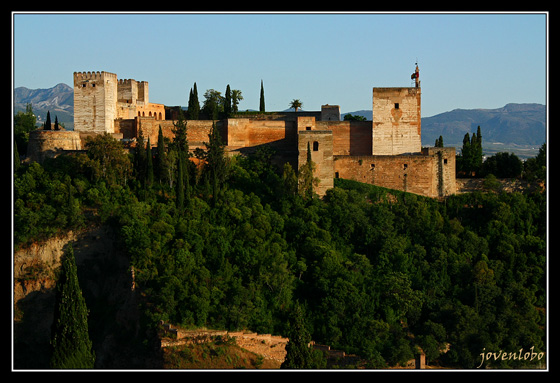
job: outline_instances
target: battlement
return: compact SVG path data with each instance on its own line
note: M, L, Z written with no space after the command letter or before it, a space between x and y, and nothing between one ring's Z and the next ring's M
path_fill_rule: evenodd
M97 80L101 80L105 78L110 78L115 80L117 79L117 75L113 73L102 71L93 72L87 71L89 72L74 72L74 79L78 81Z

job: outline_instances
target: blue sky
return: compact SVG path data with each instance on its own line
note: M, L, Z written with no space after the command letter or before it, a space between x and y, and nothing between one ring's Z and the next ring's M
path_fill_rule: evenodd
M227 85L242 91L244 99L239 106L241 110L258 109L261 78L264 83L267 110L284 110L293 98L301 99L304 110L319 110L322 104L339 104L343 113L371 108L372 87L411 86L410 76L418 59L422 89L422 116L426 117L458 108L497 108L509 103L547 103L547 18L546 14L284 14L43 14L13 13L13 87L49 88L61 82L72 86L74 71L106 71L116 73L118 77L149 81L150 101L171 105L187 105L189 90L196 81L200 100L207 88L224 92Z

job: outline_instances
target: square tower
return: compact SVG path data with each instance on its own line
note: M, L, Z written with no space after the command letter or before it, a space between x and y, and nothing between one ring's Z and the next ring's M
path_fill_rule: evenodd
M334 187L333 138L332 131L326 130L300 130L298 133L298 170L307 162L308 150L311 155L311 159L315 164L314 177L319 179L319 183L313 191L321 197L325 195L327 190Z
M79 132L100 134L105 133L114 133L114 121L117 116L117 77L115 73L99 72L74 72L74 130Z
M372 147L372 155L396 155L410 153L419 153L421 150L421 88L373 88Z

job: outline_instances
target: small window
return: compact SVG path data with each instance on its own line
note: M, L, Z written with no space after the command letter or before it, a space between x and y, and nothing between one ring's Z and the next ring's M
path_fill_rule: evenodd
M309 127L308 125L306 128L307 131L310 131L311 129L310 125Z
M85 88L86 86L85 82L83 85L82 83L82 87Z
M319 144L316 140L314 143L313 141L313 151L318 151L319 149Z
M448 160L445 158L443 162L446 166Z
M95 87L95 84L92 84L92 87Z
M339 172L335 172L335 178L337 178L338 180L339 176Z
M375 170L375 164L371 164L370 166L370 170L372 171Z
M395 109L399 109L399 103L395 103L394 105Z
M406 170L408 166L409 165L405 163L403 166L403 169Z

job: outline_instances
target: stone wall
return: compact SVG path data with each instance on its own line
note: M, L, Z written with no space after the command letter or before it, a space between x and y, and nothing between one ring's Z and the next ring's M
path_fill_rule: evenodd
M420 88L373 88L373 115L372 150L372 154L377 155L397 155L407 153L417 153L421 151L421 93Z
M388 156L334 156L334 171L335 177L349 179L374 185L435 198L453 194L456 192L455 179L455 155L454 148L427 148L424 154ZM440 151L432 149L445 149Z
M29 133L29 142L27 151L27 155L30 160L42 163L44 159L55 157L63 151L68 151L81 150L82 146L79 132L72 131L58 130L59 131L37 129Z

